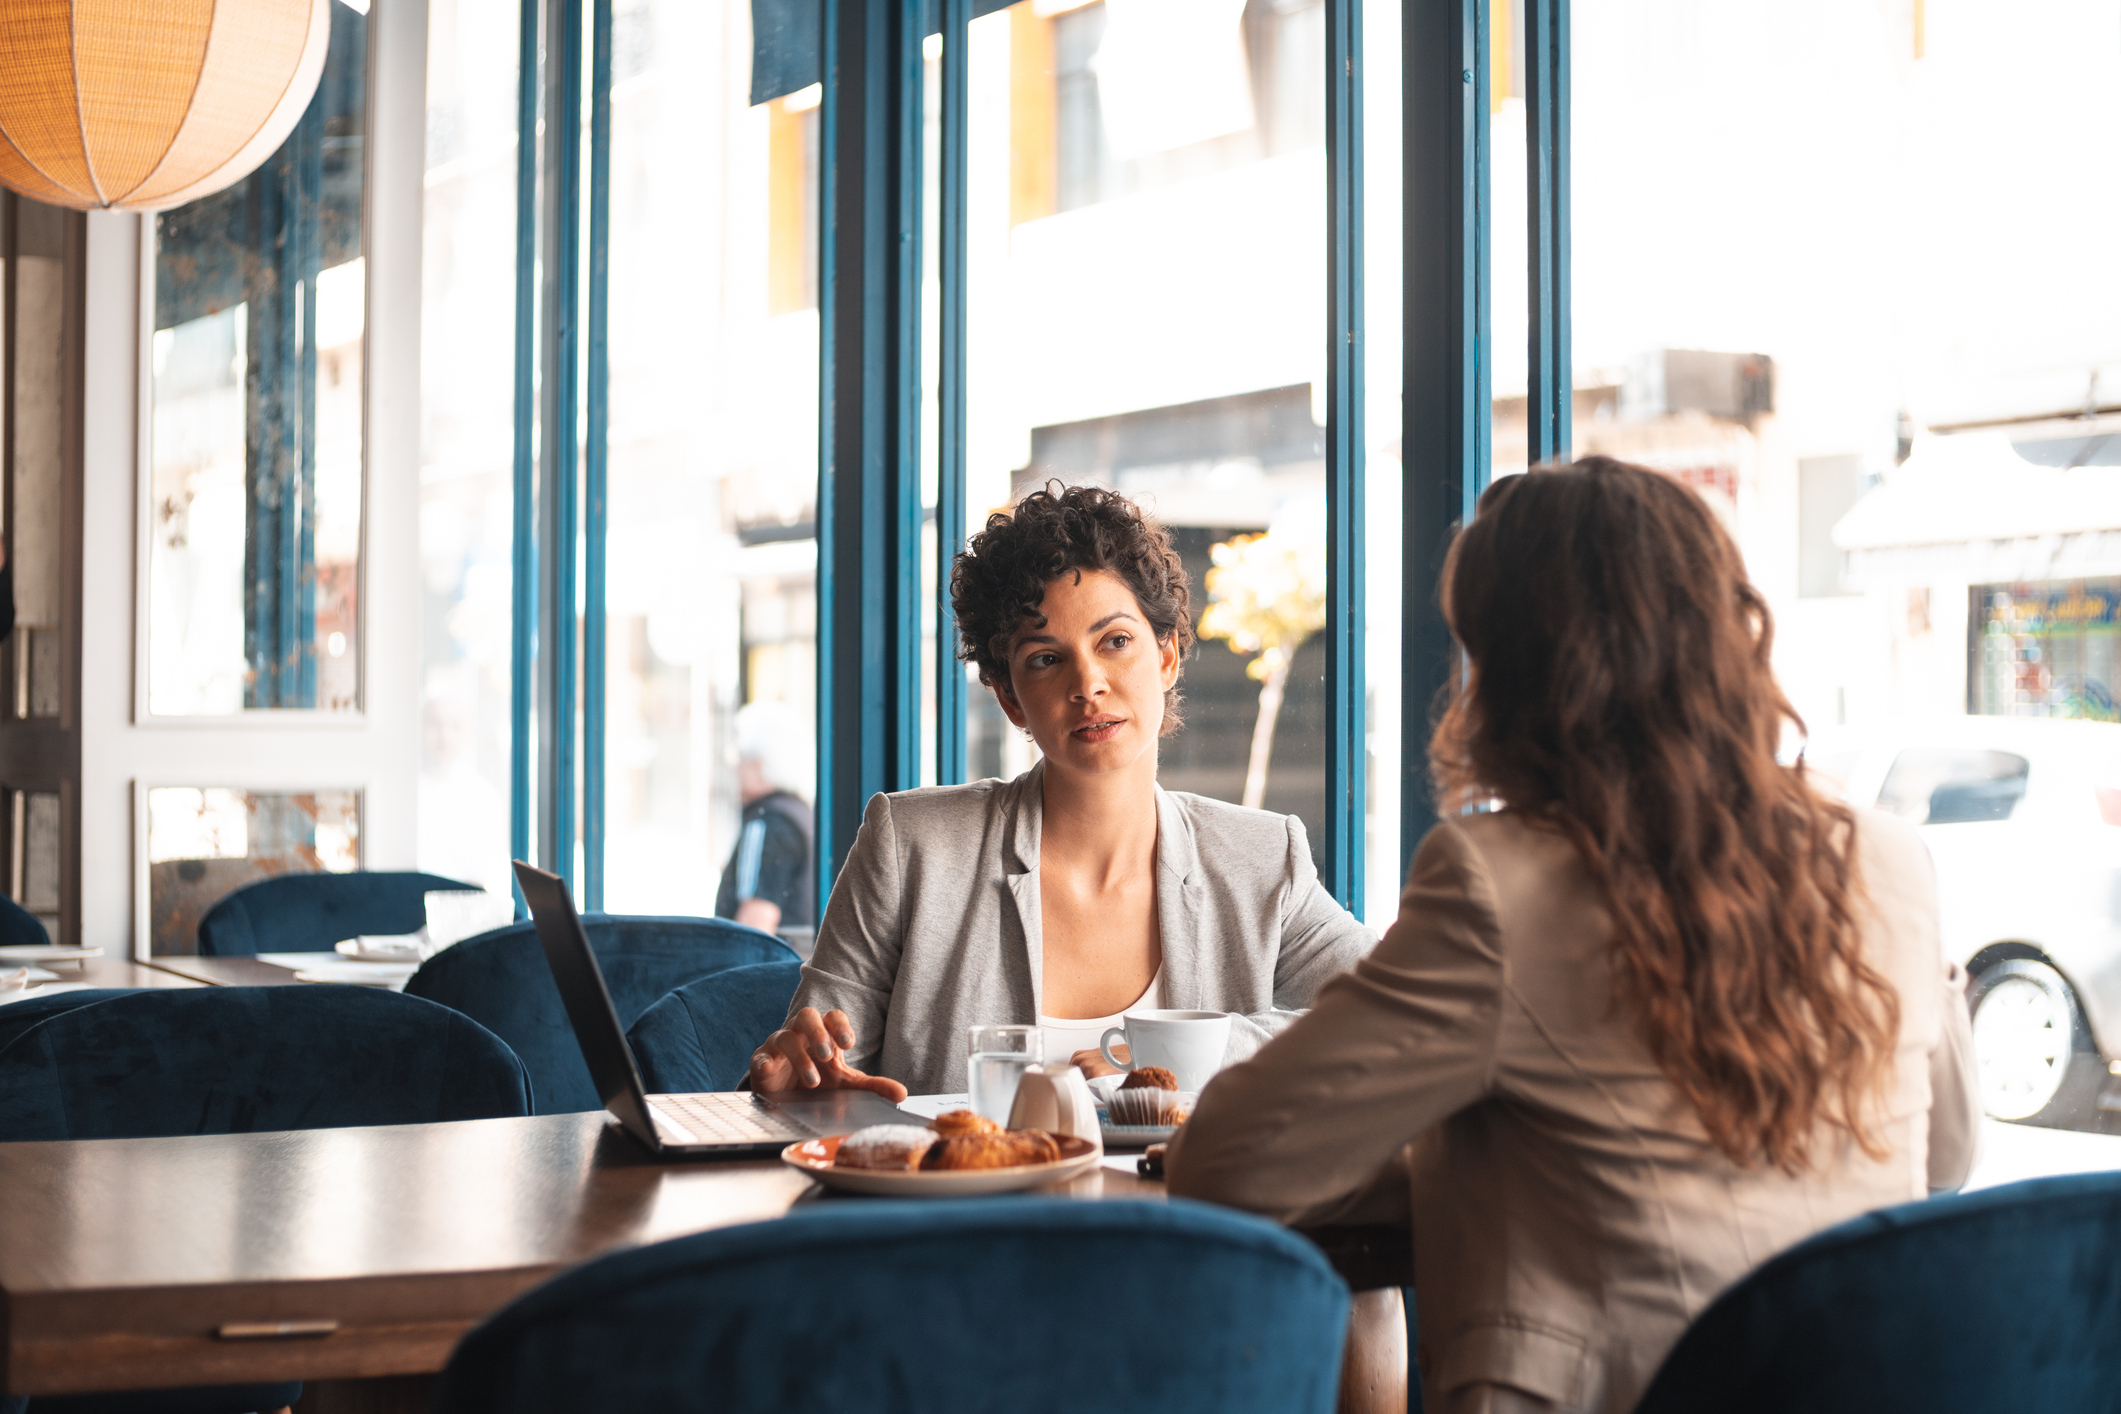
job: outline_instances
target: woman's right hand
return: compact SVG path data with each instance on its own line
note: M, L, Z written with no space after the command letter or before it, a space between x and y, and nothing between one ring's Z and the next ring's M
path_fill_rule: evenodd
M892 1079L868 1075L845 1064L844 1054L854 1043L853 1027L844 1012L836 1009L822 1015L816 1009L805 1007L756 1049L751 1059L748 1078L751 1090L763 1093L829 1089L865 1089L896 1103L907 1098L906 1086Z

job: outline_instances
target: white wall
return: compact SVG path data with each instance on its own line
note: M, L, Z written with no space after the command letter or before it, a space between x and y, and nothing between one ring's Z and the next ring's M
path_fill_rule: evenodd
M141 722L134 712L140 542L142 257L144 218L113 212L89 216L85 345L82 727L82 938L85 945L145 950L134 923L144 907L134 814L135 787L155 783L299 789L355 785L363 790L362 853L367 868L408 868L414 863L417 753L419 300L426 46L426 0L377 0L369 53L373 74L369 134L367 472L361 605L364 712L339 723L323 718Z

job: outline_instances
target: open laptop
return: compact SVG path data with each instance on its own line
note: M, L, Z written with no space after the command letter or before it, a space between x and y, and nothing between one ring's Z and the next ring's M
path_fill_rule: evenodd
M740 1092L648 1096L596 959L562 879L518 861L514 869L583 1056L603 1104L633 1136L660 1154L740 1157L777 1153L790 1142L848 1133L875 1123L920 1123L869 1091L810 1091L777 1096Z

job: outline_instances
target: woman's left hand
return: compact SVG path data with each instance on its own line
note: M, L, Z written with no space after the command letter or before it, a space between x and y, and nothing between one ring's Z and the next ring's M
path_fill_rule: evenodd
M1089 1078L1126 1073L1106 1061L1099 1049L1085 1049L1073 1053L1069 1060ZM1114 1047L1115 1053L1124 1053L1124 1045Z

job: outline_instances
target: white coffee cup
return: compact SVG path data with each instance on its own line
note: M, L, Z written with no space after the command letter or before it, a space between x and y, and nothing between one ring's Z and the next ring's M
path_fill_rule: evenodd
M1106 1062L1124 1071L1155 1065L1173 1072L1181 1091L1199 1091L1221 1067L1231 1025L1230 1015L1217 1012L1177 1010L1153 1010L1123 1015L1121 1025L1106 1030L1099 1048ZM1130 1064L1122 1064L1111 1052L1116 1039L1123 1039L1129 1048Z

